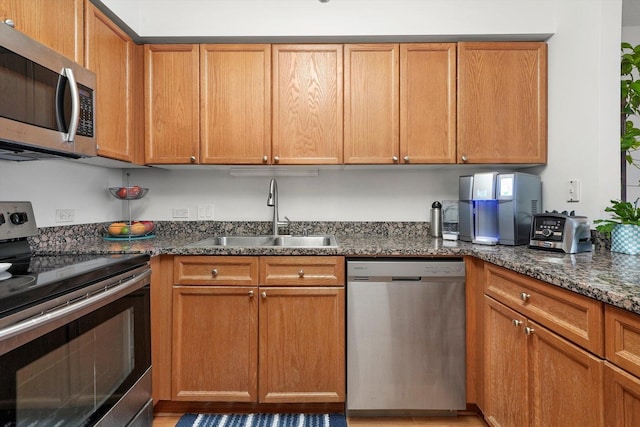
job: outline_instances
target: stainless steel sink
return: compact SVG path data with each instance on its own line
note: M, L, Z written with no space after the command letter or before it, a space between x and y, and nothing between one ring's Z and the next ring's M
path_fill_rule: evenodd
M338 247L337 242L334 235L323 235L301 236L286 235L270 236L219 236L210 238L188 245L188 247L214 247L218 246L225 247L285 247L290 248L305 247L303 248Z

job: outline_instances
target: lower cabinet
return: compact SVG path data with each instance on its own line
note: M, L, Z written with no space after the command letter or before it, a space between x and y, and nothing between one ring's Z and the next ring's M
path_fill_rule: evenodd
M288 403L317 402L343 402L345 398L345 326L344 259L340 257L230 257L176 256L174 262L172 329L172 358L171 399L181 401Z
M490 425L506 427L567 425L604 426L603 409L603 361L545 328L485 295L485 416Z
M607 427L629 427L640 426L640 379L607 362L605 365L605 416Z

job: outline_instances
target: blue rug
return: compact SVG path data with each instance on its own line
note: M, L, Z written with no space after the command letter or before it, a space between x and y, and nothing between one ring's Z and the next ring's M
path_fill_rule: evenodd
M347 427L346 419L343 414L185 414L180 419L175 427Z

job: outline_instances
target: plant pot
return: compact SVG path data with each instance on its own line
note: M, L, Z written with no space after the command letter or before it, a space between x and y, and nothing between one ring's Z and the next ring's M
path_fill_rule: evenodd
M628 224L619 224L614 227L611 233L611 251L614 252L636 255L640 254L640 226Z

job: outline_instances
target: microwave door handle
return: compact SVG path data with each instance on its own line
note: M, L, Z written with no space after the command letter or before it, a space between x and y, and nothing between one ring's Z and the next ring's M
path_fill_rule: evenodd
M65 136L65 142L74 142L79 122L80 103L78 86L71 68L63 68L62 73L68 79L71 95L71 115L68 132ZM63 92L58 95L60 96L64 96Z

